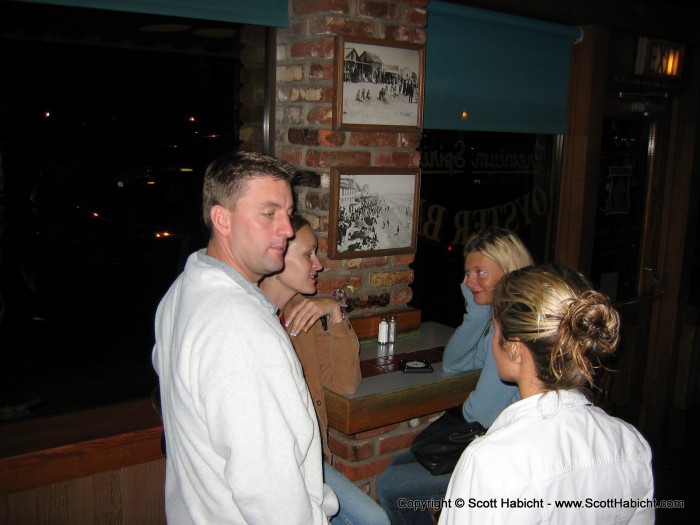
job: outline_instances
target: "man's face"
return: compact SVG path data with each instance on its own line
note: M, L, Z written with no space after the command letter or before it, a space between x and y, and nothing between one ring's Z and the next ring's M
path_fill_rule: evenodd
M287 239L294 235L289 218L293 210L293 198L289 184L286 180L264 177L248 180L243 197L239 198L233 210L230 210L231 226L230 236L228 240L233 266L246 278L252 282L257 282L265 275L278 271L283 268Z

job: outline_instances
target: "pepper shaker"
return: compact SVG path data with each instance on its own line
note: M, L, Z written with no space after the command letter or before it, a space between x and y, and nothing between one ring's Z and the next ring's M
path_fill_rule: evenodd
M388 328L388 342L393 343L396 341L397 331L397 320L395 316L392 316L389 321Z

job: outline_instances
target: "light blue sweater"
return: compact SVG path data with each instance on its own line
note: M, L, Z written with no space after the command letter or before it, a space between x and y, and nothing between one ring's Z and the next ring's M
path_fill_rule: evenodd
M474 302L473 295L463 282L461 287L466 303L466 311L462 323L456 330L446 345L443 357L443 370L448 371L464 371L483 368L475 389L470 393L463 406L463 415L467 421L480 423L484 428L489 428L493 422L505 408L520 398L517 386L500 380L491 349L492 337L493 333L491 323L492 309L490 305L478 305Z

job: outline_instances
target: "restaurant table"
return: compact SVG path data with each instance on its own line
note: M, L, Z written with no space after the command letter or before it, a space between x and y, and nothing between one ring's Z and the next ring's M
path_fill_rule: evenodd
M394 343L381 345L374 341L361 342L360 355L363 382L354 394L340 394L326 390L327 409L330 426L346 434L353 434L442 411L462 403L475 386L481 369L464 372L445 372L442 367L442 355L445 345L455 329L436 322L421 323L418 331L400 335ZM434 370L429 373L406 373L401 371L400 360L427 360Z

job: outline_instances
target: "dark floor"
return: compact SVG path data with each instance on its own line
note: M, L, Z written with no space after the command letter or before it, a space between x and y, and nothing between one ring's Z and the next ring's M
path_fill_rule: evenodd
M675 442L662 444L652 437L648 439L652 447L653 453L653 465L655 481L656 500L683 500L685 509L657 509L657 525L693 524L698 523L697 510L699 506L698 497L697 478L700 471L700 409L696 408L684 414L687 424L687 428L683 434L686 439L679 439Z

